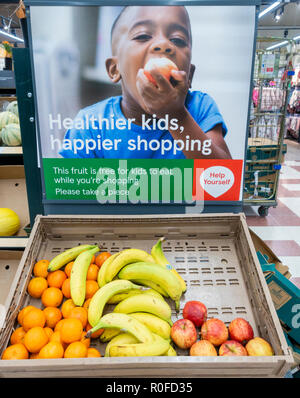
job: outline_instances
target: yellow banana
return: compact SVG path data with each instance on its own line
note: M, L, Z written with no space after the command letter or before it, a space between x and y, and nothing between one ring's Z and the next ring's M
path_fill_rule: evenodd
M110 347L114 345L123 344L129 344L138 343L138 341L132 334L128 333L121 333L119 334L113 338L111 340L106 346L105 351L105 357L109 357Z
M169 305L166 301L152 295L147 294L140 295L129 297L119 303L114 309L113 313L119 313L128 314L138 312L145 312L150 313L159 317L167 322L172 326L171 315L171 309Z
M131 316L147 326L150 331L156 334L169 341L170 341L170 334L171 328L169 324L164 320L152 314L143 312L137 312L135 313L130 313L130 317ZM120 332L118 329L108 328L103 331L100 337L100 341L103 342L111 341L114 337L120 334Z
M153 333L154 340L149 343L135 343L131 344L125 343L121 344L111 345L109 352L110 357L117 357L121 356L126 357L155 356L163 355L168 351L170 346L168 342L159 336Z
M131 282L126 280L122 280L118 279L108 283L98 290L93 296L90 302L88 310L88 320L89 324L93 327L97 324L101 317L103 312L104 307L108 300L114 295L119 292L123 292L132 289L142 289L142 287L136 285Z
M131 289L133 290L129 290L129 291L116 294L110 298L107 302L107 304L117 304L126 298L129 297L140 294L142 294L142 290L138 289Z
M171 340L170 339L171 326L164 320L152 314L143 312L138 312L134 313L130 313L130 315L142 323L149 328L150 331L154 333L167 340Z
M99 251L99 248L96 246L95 248L82 252L77 256L75 260L71 271L70 280L70 287L71 297L73 301L76 306L82 306L84 302L85 298L86 290L86 278L88 269L91 263L92 258L95 253Z
M120 253L115 253L106 259L99 270L97 280L100 287L102 287L106 284L105 277L106 271L110 265L119 254Z
M153 280L138 279L136 280L132 280L134 283L141 284L141 285L149 287L154 290L161 294L161 296L168 297L169 297L168 293L160 286L152 281Z
M120 329L133 335L141 342L145 343L149 343L153 342L153 337L151 332L146 326L129 315L124 313L108 313L102 317L96 326L95 326L86 333L86 338L88 338L96 331L101 328L113 328Z
M127 265L123 268L121 270L118 275L120 279L134 280L138 280L142 279L151 280L163 288L167 292L171 299L175 301L176 309L178 312L179 306L180 298L182 294L182 290L181 285L178 279L171 271L156 264L149 263L145 262L139 262Z
M149 294L159 298L163 300L164 300L164 297L157 291L155 289L149 288L150 289L142 290L143 295L144 294Z
M170 345L169 344L169 348L168 350L165 354L165 356L177 356L177 354L174 348Z
M158 240L156 244L152 247L151 252L151 254L156 263L171 270L171 271L178 279L181 285L183 294L186 290L186 284L182 277L180 276L173 266L171 266L169 262L165 256L163 252L162 245L162 243L165 238L163 237Z
M105 279L106 283L110 282L119 272L122 268L128 264L135 262L142 261L146 261L150 263L154 263L152 256L144 250L131 248L132 249L126 249L120 252L118 256L113 260L107 268L105 272Z
M100 341L104 343L107 342L111 341L114 337L120 334L120 329L112 328L106 328L102 333L100 336Z
M51 272L59 269L68 263L72 261L81 253L86 250L91 250L89 249L97 248L99 252L99 248L95 245L80 245L75 247L74 247L67 250L62 253L59 254L53 258L50 262L48 266L48 271Z

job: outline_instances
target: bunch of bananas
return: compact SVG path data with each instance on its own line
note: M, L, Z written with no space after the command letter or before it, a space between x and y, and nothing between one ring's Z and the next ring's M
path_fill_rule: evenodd
M105 329L100 337L100 341L108 343L106 347L105 356L137 356L176 355L176 352L170 344L171 340L170 335L172 323L171 318L171 307L165 300L166 296L175 302L176 311L178 310L181 296L186 290L185 282L169 263L164 255L161 244L163 237L153 246L150 254L143 250L131 248L123 250L109 257L100 268L98 275L98 283L100 288L91 299L88 310L88 320L92 328L85 337L89 338L96 330ZM55 257L49 264L49 271L55 270L75 259L71 273L70 279L71 298L77 306L83 306L85 295L85 286L87 271L93 255L99 250L99 246L83 245L68 250ZM106 304L116 304L113 312L103 315L103 311Z

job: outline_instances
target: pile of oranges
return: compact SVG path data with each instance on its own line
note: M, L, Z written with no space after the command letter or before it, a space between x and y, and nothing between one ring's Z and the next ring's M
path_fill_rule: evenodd
M3 351L2 360L24 359L80 358L89 357L101 357L100 353L96 348L90 347L91 340L100 336L104 329L101 329L92 334L90 339L85 338L85 334L92 328L88 321L88 308L91 298L99 288L97 281L98 272L104 261L111 255L107 252L102 252L92 259L87 275L85 304L81 307L76 306L71 299L70 288L70 276L73 262L68 263L63 270L47 272L49 261L44 259L37 262L33 269L33 276L28 285L27 291L33 298L41 300L42 309L29 305L21 309L17 316L18 326L13 332L10 338L10 345Z

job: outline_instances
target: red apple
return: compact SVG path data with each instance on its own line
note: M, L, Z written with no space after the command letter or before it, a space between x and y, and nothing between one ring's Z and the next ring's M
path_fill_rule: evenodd
M232 340L228 340L220 346L219 351L219 356L246 356L248 355L246 350L243 345L236 341Z
M274 352L270 344L265 340L259 337L255 337L248 342L245 347L247 351L249 356L270 356L274 355Z
M217 352L213 344L211 343L207 340L201 340L196 342L191 346L190 351L190 356L217 356Z
M235 340L239 342L244 345L250 340L253 339L254 335L253 330L251 326L245 319L241 318L235 318L230 324L228 329L229 331L229 335L231 340Z
M174 323L171 328L171 337L172 339L179 348L185 349L189 348L196 342L197 338L197 333L196 329L194 325L190 320L186 319L180 319L175 322Z
M207 309L205 305L199 301L187 301L183 309L183 318L188 319L193 322L196 327L200 327L206 321L207 317Z
M167 58L151 58L146 64L144 67L144 73L147 77L153 84L157 85L155 79L151 76L151 71L155 69L167 79L170 80L172 70L178 70L176 64L169 59Z
M228 340L228 330L224 322L216 318L212 318L203 323L200 334L202 339L210 341L214 346L218 346L222 344L226 341Z

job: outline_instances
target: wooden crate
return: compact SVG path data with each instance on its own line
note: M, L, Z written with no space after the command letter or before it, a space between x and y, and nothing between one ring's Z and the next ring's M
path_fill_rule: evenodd
M11 333L17 327L16 318L19 310L30 303L41 308L41 301L30 297L26 292L35 262L44 258L50 259L67 248L86 243L101 245L102 250L107 250L114 253L129 247L141 248L150 252L152 246L160 236L165 236L164 253L186 282L187 290L180 301L180 313L176 314L173 302L171 304L173 321L182 317L182 310L185 302L193 299L203 301L208 309L208 318L220 318L227 326L235 317L242 317L248 320L253 327L255 335L262 337L269 341L276 354L270 357L188 357L188 351L178 350L178 357L123 357L116 358L104 357L98 358L0 361L0 377L176 377L283 377L293 364L293 358L288 347L251 239L244 214L209 214L211 215L103 216L37 216L31 234L7 298L10 305L0 337L0 355L7 346ZM103 353L106 345L92 339L93 344Z

